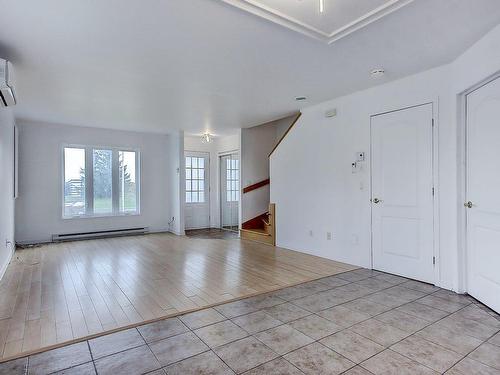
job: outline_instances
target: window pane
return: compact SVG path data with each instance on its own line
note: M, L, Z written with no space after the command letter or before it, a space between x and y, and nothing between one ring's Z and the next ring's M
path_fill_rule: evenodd
M112 200L112 150L99 150L95 149L93 152L93 184L94 206L94 214L101 214L112 213L113 209Z
M204 191L204 180L199 180L198 183L198 190L200 191Z
M192 193L190 192L186 192L186 201L187 203L191 203L192 199Z
M189 169L186 169L186 178L187 180L191 179L191 171L193 170Z
M186 167L189 168L191 167L191 157L186 157Z
M137 212L137 192L136 169L136 153L127 151L119 151L119 212L126 213Z
M197 168L198 164L197 162L198 158L194 157L190 158L192 159L192 168Z
M198 179L198 169L193 169L192 172L192 178L194 179Z
M199 202L203 202L205 201L204 196L204 192L199 192Z
M197 203L198 201L198 194L197 192L193 192L192 195L192 203Z
M198 191L198 182L197 180L193 180L192 183L192 190L194 191Z
M86 212L85 185L85 149L79 148L64 148L64 215L69 217L73 216L84 215Z
M198 168L204 168L204 158L198 158Z
M199 169L198 172L198 178L200 179L204 179L204 169Z

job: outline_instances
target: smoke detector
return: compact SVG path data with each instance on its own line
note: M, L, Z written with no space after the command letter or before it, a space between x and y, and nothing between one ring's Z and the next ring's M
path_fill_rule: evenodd
M370 73L372 78L379 78L384 76L385 74L385 70L382 68L375 68L377 69L373 69Z

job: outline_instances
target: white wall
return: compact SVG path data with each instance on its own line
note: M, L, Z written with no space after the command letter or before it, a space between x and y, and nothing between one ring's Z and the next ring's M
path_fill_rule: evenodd
M184 135L182 131L180 132L176 132L168 136L168 177L169 209L168 221L170 222L169 229L170 231L178 235L184 235L184 230L185 226L184 219L184 205L182 204L185 194L185 186L184 182L185 178L184 161Z
M241 187L243 188L269 178L269 155L278 141L288 129L296 116L295 115L250 128L241 129ZM262 214L268 211L268 207L270 202L270 189L268 185L241 195L241 208L242 222L245 222Z
M436 251L438 271L436 284L449 289L460 290L459 240L461 232L459 217L460 199L459 193L460 177L459 143L460 139L458 94L483 79L500 70L500 27L497 27L453 63L393 82L304 109L302 117L271 157L271 200L277 204L277 245L365 267L371 266L370 234L370 173L369 169L370 115L433 101L437 128L436 135L437 213L438 226ZM351 164L357 151L365 151L368 158L359 174L351 174ZM324 111L337 107L338 116L330 119L324 118ZM332 232L334 237L330 242L326 240L326 231Z
M240 148L239 139L239 135L216 137L212 143L203 143L200 136L184 136L184 151L206 152L210 154L210 184L211 188L210 195L210 226L214 228L220 227L220 203L219 158L219 154L231 151L238 151ZM182 202L184 202L184 198L183 196Z
M14 119L10 108L0 108L0 279L1 279L11 259L14 248L14 200L13 196L14 176Z
M19 124L19 197L16 203L16 241L21 243L49 241L54 234L148 226L151 231L163 231L168 230L169 203L168 180L168 135L151 134L49 124L24 122ZM139 148L141 155L141 215L97 218L62 219L62 146L68 144Z

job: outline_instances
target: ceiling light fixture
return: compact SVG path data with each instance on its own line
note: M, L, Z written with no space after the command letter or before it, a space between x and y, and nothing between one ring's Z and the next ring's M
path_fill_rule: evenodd
M300 97L296 97L295 100L298 101L305 101L307 98L304 96L298 96Z
M319 9L320 13L323 13L324 11L324 0L319 0Z
M213 136L209 133L208 132L202 135L202 143L208 143L212 142L213 138Z

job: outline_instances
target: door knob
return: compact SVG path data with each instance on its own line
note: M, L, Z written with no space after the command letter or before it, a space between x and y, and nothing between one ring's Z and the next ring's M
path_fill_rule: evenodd
M378 198L375 198L371 201L376 204L377 204L382 202L383 201Z
M470 201L466 202L465 201L464 206L467 208L471 208L475 205Z

